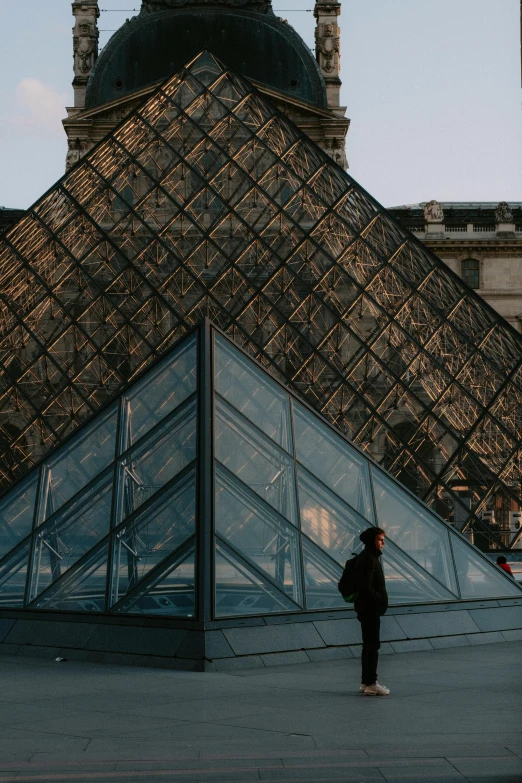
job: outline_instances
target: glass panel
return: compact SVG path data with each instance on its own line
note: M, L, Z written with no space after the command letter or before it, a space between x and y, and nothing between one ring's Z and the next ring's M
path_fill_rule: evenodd
M301 517L301 530L336 561L343 565L356 549L360 547L359 533L369 525L365 520L354 512L352 508L343 503L337 496L316 480L303 468L299 468L298 475L299 500Z
M266 375L236 350L222 337L215 335L215 389L232 405L286 451L291 453L289 395L268 379Z
M112 470L109 476L88 491L75 498L67 508L57 513L35 533L35 539L30 596L31 601L51 584L59 579L82 557L91 549L108 533L110 526L112 491Z
M295 612L298 607L270 583L264 580L227 547L216 539L215 566L215 591L216 617L267 614L277 612Z
M117 520L121 521L138 508L156 492L196 458L196 404L194 400L166 424L162 432L156 434L145 443L138 446L127 456L119 462L120 484L123 488L122 499L119 503Z
M166 570L162 570L153 581L137 591L116 608L117 612L186 617L193 617L195 613L195 555L194 546L192 545L170 564Z
M26 541L1 564L0 569L0 606L11 607L23 607L27 571L29 556L30 542Z
M215 453L218 460L280 513L297 525L297 517L293 461L270 440L253 428L246 420L220 399L216 398L215 437Z
M59 509L63 504L84 487L114 460L117 423L117 406L112 406L111 410L72 440L59 454L56 459L50 461L47 466L47 480L44 489L43 515L39 522L41 522Z
M276 584L281 591L286 593L297 603L302 605L302 592L300 574L300 561L298 532L255 495L217 466L216 475L216 497L215 517L216 531L236 549L240 552L242 556L267 574Z
M390 605L407 604L414 604L439 601L447 602L456 600L456 596L452 594L420 568L388 540L385 545L385 549L382 559Z
M328 427L317 420L300 405L294 401L293 405L294 415L294 428L297 459L313 474L356 510L373 524L373 513L370 500L369 481L367 461L344 441L333 433Z
M113 576L111 605L115 603L136 587L138 583L148 575L151 570L168 557L195 533L195 496L196 490L195 473L193 471L168 492L162 494L161 498L151 507L147 508L117 530L114 537Z
M7 494L0 504L0 559L3 557L31 532L32 527L38 477L38 471L35 471L32 477Z
M34 602L33 606L40 608L75 611L92 612L100 612L105 610L105 597L107 573L108 543L104 542L92 552L86 560L78 567L73 567L61 580L54 584Z
M372 467L372 472L378 525L382 527L393 542L456 595L458 595L454 569L448 539L449 531L442 522L434 517L418 503L412 499L380 471Z
M196 339L194 335L155 369L148 373L145 378L124 397L124 408L126 412L126 435L123 450L132 445L192 394L196 391L196 378L197 366Z
M338 583L344 569L329 558L320 549L303 537L302 540L303 558L305 573L306 609L353 608L345 603L338 589Z
M502 574L495 565L491 564L481 556L481 554L455 534L451 534L451 541L454 554L461 597L464 599L504 597L515 596L520 597L522 593L520 589L511 578Z

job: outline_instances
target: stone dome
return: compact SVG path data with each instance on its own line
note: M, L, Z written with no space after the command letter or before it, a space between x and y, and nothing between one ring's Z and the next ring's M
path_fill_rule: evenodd
M271 12L263 13L238 8L200 7L191 5L178 8L142 13L126 22L112 37L100 54L88 82L85 108L96 107L172 76L203 49L210 51L239 74L296 98L321 106L327 106L325 85L314 56L293 28Z

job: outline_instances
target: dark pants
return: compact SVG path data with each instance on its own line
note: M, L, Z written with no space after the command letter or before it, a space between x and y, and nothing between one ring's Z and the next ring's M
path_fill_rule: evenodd
M357 614L358 619L361 624L362 636L362 653L361 657L362 669L362 674L361 683L368 685L373 685L377 680L378 651L380 647L380 615L373 613Z

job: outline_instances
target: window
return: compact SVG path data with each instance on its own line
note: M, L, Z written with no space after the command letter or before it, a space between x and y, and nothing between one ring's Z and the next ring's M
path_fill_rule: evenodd
M472 259L466 259L461 262L461 276L464 282L472 288L475 289L480 289L480 264L478 260Z

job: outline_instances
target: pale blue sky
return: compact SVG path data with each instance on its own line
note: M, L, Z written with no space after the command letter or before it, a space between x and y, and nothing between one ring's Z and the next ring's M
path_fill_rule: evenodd
M343 98L352 121L347 146L351 174L385 206L431 200L476 201L522 200L522 154L519 21L519 0L342 0L341 27ZM1 22L0 33L0 206L28 207L63 174L66 145L60 121L65 114L63 107L72 101L72 20L70 0L0 0ZM274 0L274 9L302 9L296 13L280 10L280 15L288 19L312 48L314 21L308 0ZM132 12L101 13L101 29L117 28ZM129 9L140 7L140 0L101 0L100 8ZM102 45L110 38L110 31L101 34Z

